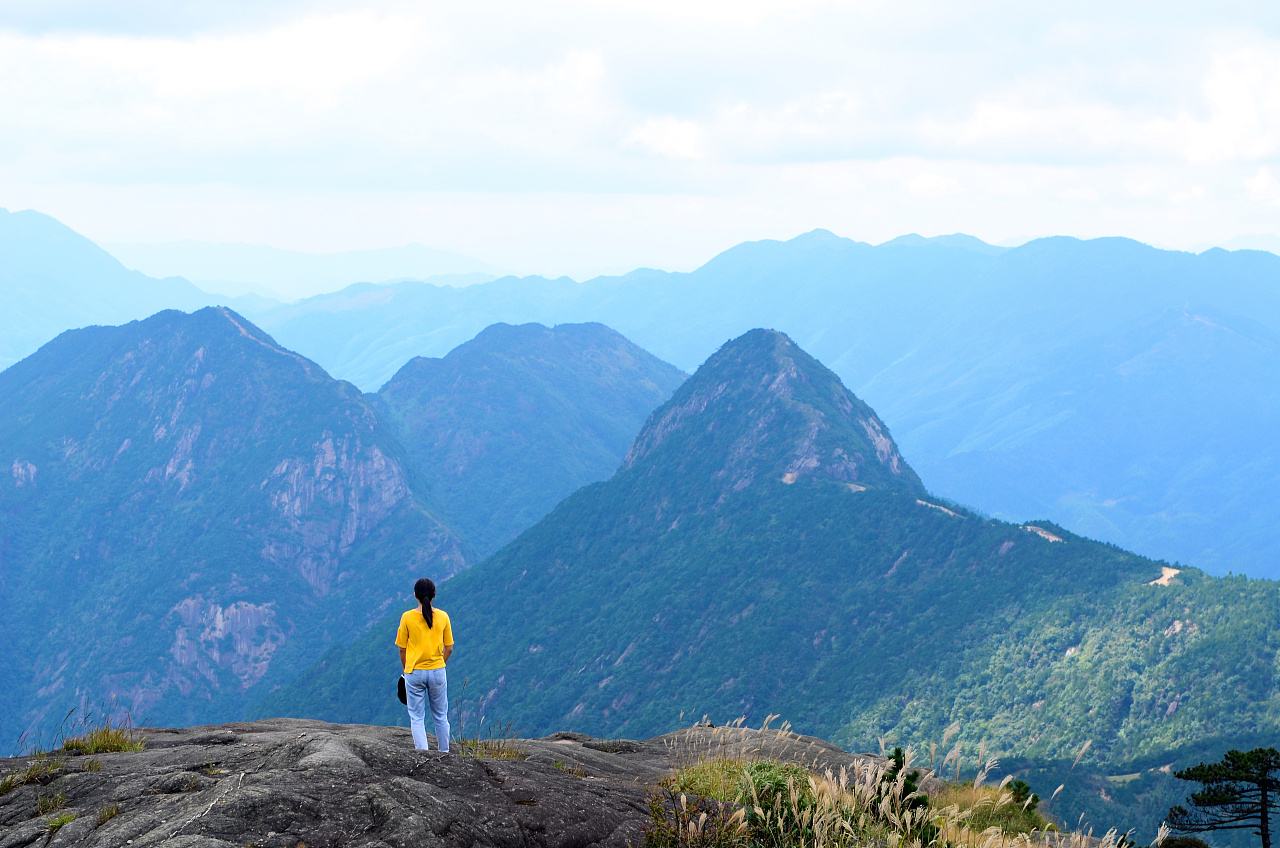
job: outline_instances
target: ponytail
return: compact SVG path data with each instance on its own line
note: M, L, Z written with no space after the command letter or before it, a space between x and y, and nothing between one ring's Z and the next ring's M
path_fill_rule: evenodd
M433 609L431 604L436 592L435 584L427 578L421 578L415 582L413 590L415 597L420 603L424 620L429 630L433 625Z

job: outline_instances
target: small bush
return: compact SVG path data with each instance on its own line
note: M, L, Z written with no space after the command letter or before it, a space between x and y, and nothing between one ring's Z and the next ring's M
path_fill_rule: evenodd
M1159 848L1210 848L1209 844L1203 840L1194 836L1182 835L1176 835L1167 837L1159 843Z
M50 834L54 834L64 826L77 819L77 814L73 812L66 812L53 817L46 821L45 825L46 829Z
M812 844L815 801L810 772L801 766L768 760L750 763L743 771L744 787L740 797L746 808L746 822L755 833L757 842L769 845Z
M82 768L85 772L97 772L101 771L102 767L101 761L95 758L96 759L90 759L83 763Z
M678 793L667 787L663 787L650 796L649 807L650 818L643 832L644 848L746 848L752 844L743 809L714 799Z
M728 758L714 758L680 769L662 783L676 794L685 794L712 799L725 803L742 803L746 761Z
M62 750L73 755L80 755L123 752L134 752L143 750L144 744L140 739L136 739L129 730L104 724L89 730L85 734L66 739L63 743Z
M110 804L100 809L97 814L95 827L100 827L120 814L121 810L119 806L115 804Z
M1030 787L1025 781L1018 779L1009 783L1008 788L1012 796L1013 802L1022 808L1033 813L1037 808L1041 800L1039 796L1031 791Z

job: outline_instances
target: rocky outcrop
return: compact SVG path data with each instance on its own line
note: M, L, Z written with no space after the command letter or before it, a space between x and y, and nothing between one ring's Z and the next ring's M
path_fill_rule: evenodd
M647 818L647 798L653 786L674 767L706 756L763 756L837 770L857 758L819 740L777 731L698 727L646 741L604 740L568 733L502 744L521 758L508 759L414 751L406 729L274 718L261 722L139 732L146 745L143 751L63 758L51 780L23 785L0 796L0 848L35 846L234 848L251 845L261 848L397 848L404 846L624 846L637 844ZM30 765L29 759L0 760L0 775L16 773ZM40 813L41 798L46 808L61 800L58 810Z

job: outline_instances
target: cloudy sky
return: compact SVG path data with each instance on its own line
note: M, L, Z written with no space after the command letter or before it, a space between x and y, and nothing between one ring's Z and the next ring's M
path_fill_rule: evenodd
M0 0L0 207L40 209L101 242L226 241L319 251L419 243L468 254L510 271L587 275L644 265L687 269L738 240L792 235L817 227L871 242L906 232L967 232L1001 243L1047 234L1126 235L1164 246L1197 248L1247 237L1280 237L1280 2L941 2L620 0L616 2L333 2Z

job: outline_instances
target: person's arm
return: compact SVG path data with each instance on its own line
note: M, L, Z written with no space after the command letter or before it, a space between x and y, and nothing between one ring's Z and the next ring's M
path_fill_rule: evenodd
M452 655L454 646L452 645L445 645L443 648L443 660L447 663L451 655Z
M443 647L443 659L446 665L454 649L454 638L452 632L451 619L446 616L444 631L442 635Z
M409 643L408 635L408 631L402 616L402 618L398 628L395 643L399 649L400 667L403 672L406 661L406 650Z

